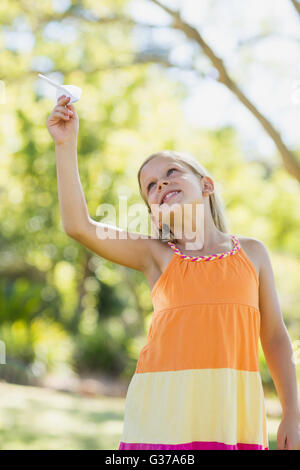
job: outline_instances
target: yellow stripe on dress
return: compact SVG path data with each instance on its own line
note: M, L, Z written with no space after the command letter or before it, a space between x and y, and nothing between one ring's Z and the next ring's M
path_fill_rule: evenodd
M124 431L121 441L126 443L181 444L196 441L207 441L224 443L230 445L238 443L262 445L268 447L263 391L260 375L258 371L244 371L224 368L222 369L181 370L176 371L134 374L128 388L125 410Z

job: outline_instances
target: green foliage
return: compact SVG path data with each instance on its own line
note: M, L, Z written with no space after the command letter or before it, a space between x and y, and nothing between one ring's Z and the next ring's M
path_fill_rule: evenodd
M59 370L62 364L71 366L73 353L73 343L71 339L59 323L39 318L37 318L29 322L21 319L11 322L5 322L0 325L0 339L5 343L6 363L0 367L0 377L6 380L12 380L22 384L42 378L45 372L51 372Z
M78 145L78 165L90 216L98 221L97 209L101 203L112 203L118 216L119 194L128 194L128 206L141 201L138 190L137 170L147 156L161 149L174 149L190 152L205 166L212 176L226 208L231 233L258 238L266 244L272 261L284 318L294 339L299 338L299 292L300 250L299 241L300 219L299 204L300 192L298 183L277 163L277 155L273 155L275 163L267 168L265 163L258 161L246 161L234 128L227 127L210 131L189 127L183 117L182 100L188 93L187 88L167 75L159 66L144 64L116 68L113 64L129 64L137 51L132 34L133 26L125 22L104 24L78 19L79 6L100 15L121 14L128 4L125 0L98 2L94 0L72 1L62 18L53 7L53 2L36 2L33 13L26 3L13 0L1 0L0 15L3 27L0 33L1 42L5 44L5 31L22 32L25 23L34 36L33 47L25 52L15 47L4 47L0 56L1 79L5 82L6 102L0 107L0 204L0 339L6 338L8 358L28 365L40 362L48 369L64 361L79 368L101 369L129 376L134 370L139 349L136 345L146 330L145 321L151 314L152 307L149 289L141 274L120 267L100 258L67 236L62 229L58 200L54 145L46 129L46 121L55 103L42 86L36 73L58 73L55 77L82 87L83 95L76 107L80 121ZM270 384L270 376L264 358L260 356L264 384ZM49 24L55 21L57 37L49 36ZM72 18L73 35L69 29L68 14Z
M114 338L103 325L99 324L93 333L89 334L82 334L75 338L76 348L74 355L75 367L78 372L102 370L117 376L123 370L126 363L126 345L128 341L124 333L122 339L118 338L118 343Z

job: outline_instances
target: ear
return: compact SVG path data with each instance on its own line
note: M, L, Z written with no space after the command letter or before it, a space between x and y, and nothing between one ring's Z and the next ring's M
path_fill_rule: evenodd
M208 196L212 193L214 192L214 184L213 179L207 176L203 176L202 181L203 182L202 193L204 197Z

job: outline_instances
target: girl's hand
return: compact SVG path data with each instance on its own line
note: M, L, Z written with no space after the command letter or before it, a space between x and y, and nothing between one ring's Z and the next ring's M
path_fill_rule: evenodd
M47 121L47 127L49 132L53 139L56 144L61 144L65 143L74 139L77 140L79 125L79 121L77 113L74 106L71 104L68 105L70 98L63 95L58 99L58 104L54 108Z
M277 434L277 450L300 450L300 431L299 418L295 418L294 416L289 416L287 417L283 417L279 426Z

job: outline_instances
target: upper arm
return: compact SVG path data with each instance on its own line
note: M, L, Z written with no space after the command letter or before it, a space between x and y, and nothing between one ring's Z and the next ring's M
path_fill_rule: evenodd
M79 233L66 232L68 235L100 256L115 263L144 272L148 269L152 259L153 242L156 240L141 234L129 232L114 226L97 222L90 218L81 228Z
M278 297L277 295L275 281L270 257L266 248L262 241L256 240L256 250L259 260L259 308L261 316L261 328L260 335L262 344L283 334L286 333L286 329L282 315Z

